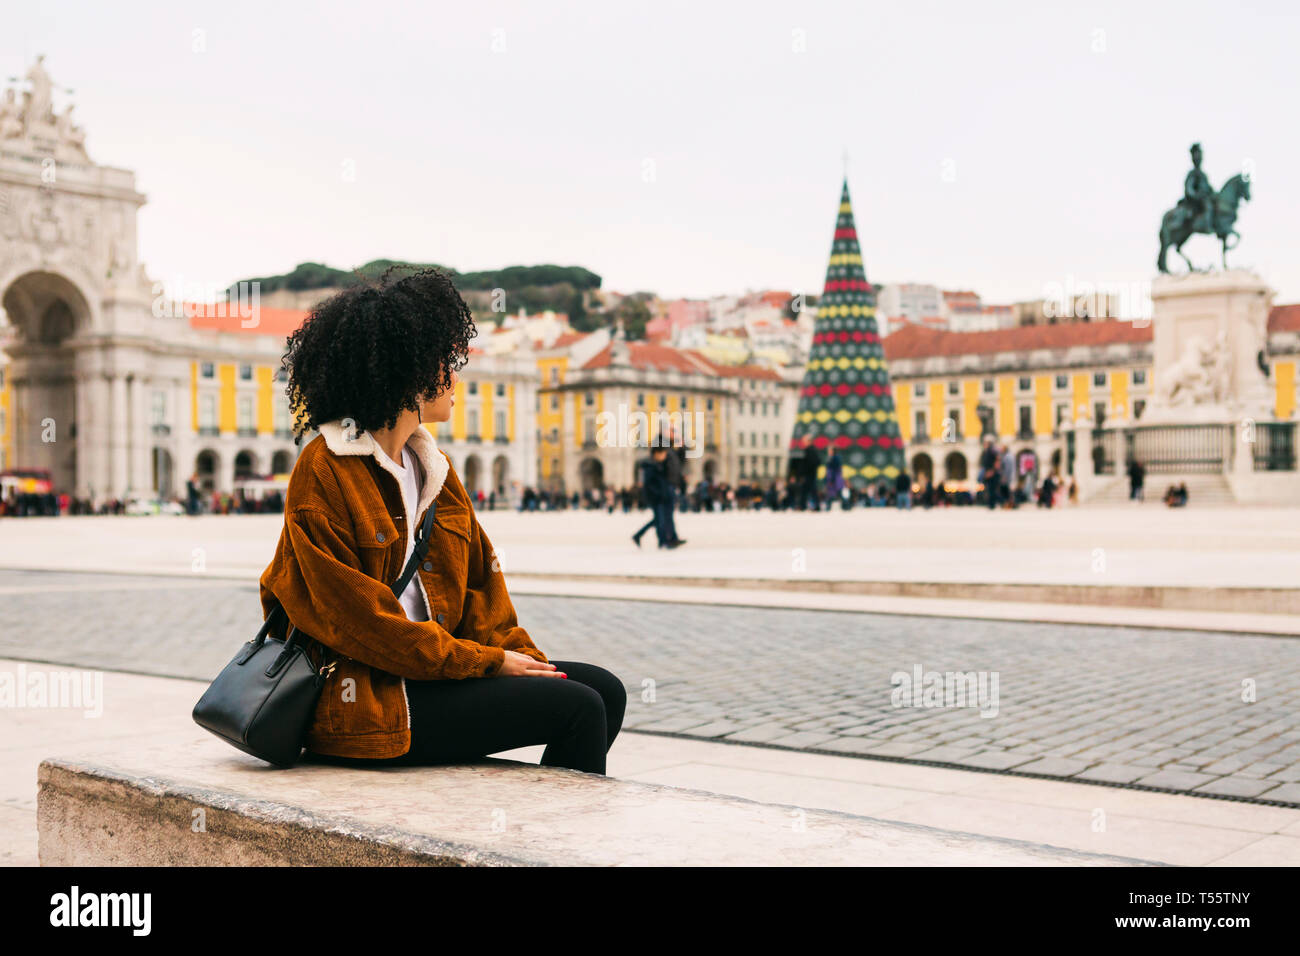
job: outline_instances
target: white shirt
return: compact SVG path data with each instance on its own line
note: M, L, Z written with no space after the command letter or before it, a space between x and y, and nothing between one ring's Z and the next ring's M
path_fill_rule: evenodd
M414 550L414 540L418 530L415 511L419 502L419 469L408 448L404 446L402 450L402 465L392 462L399 474L407 526L406 552L400 567L404 569ZM429 617L419 582L418 570L400 597L400 601L409 619L416 621L428 621ZM387 454L380 449L379 454Z

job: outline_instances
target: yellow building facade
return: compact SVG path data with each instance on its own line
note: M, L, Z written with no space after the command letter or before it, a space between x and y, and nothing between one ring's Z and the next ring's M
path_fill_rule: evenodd
M735 481L727 436L740 387L701 355L661 345L615 341L594 355L543 353L537 360L539 382L537 419L540 487L568 493L628 487L636 483L636 462L647 454L647 444L658 440L665 427L683 439L687 448L686 477L691 484L706 477L715 482Z
M959 483L973 481L985 436L1007 444L1018 457L1032 452L1038 476L1063 467L1067 433L1074 423L1086 420L1095 430L1138 421L1153 395L1151 330L1118 321L963 333L909 327L885 338L885 351L902 436L906 444L909 469L915 477ZM1299 401L1296 365L1300 357L1300 335L1287 324L1299 324L1275 309L1271 325L1269 357L1274 416L1280 421L1294 419Z

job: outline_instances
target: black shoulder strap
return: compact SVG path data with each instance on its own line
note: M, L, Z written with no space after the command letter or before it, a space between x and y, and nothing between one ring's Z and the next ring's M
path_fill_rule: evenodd
M436 511L436 503L431 503L420 526L411 557L398 580L392 586L393 592L399 599L415 573L416 569L427 553ZM297 632L287 618L287 613L278 600L264 621L263 627L253 643L261 641L272 626L271 619L278 613L285 619L286 639L292 638ZM320 642L312 641L318 646Z
M400 598L427 552L436 510L436 501L427 509L422 523L417 534L412 555L397 582L392 585L393 593Z

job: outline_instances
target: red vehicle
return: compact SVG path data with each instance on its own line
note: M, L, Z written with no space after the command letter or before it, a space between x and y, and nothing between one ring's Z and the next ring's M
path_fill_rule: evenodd
M48 470L15 468L0 471L0 498L7 498L11 490L16 494L44 494L53 491L53 483L51 474Z
M0 471L0 515L19 514L57 514L66 507L61 501L55 506L56 510L50 511L51 504L46 497L54 490L50 471L18 468ZM28 494L41 497L27 498Z

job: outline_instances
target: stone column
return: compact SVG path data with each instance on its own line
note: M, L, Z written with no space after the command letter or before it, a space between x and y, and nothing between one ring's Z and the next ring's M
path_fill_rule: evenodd
M1075 448L1074 476L1079 487L1081 500L1084 494L1085 487L1093 481L1095 476L1092 454L1092 421L1086 417L1074 422Z
M29 425L26 419L29 387L26 372L26 360L23 360L21 373L17 362L11 362L9 369L10 403L8 429L12 437L13 459L7 467L31 467Z
M1230 434L1233 445L1229 452L1231 463L1231 473L1240 479L1249 479L1254 477L1254 442L1258 440L1257 423L1252 420L1239 420L1232 426Z
M128 453L129 478L128 486L133 492L148 493L154 488L151 455L152 450L151 433L146 404L147 394L144 380L138 373L128 378L128 406L130 423Z
M527 379L519 376L514 383L514 398L515 446L517 447L520 467L517 474L521 487L538 487L538 461L539 449L536 432L538 425L538 417L536 402L537 391L535 385L531 385Z
M97 505L111 496L111 432L112 426L110 415L111 390L108 374L94 373L88 381L90 399L87 407L90 413L87 443L89 455L88 482L93 491L93 504Z
M1122 406L1116 410L1117 412L1116 419L1110 424L1115 434L1115 447L1114 474L1118 477L1126 476L1128 463L1128 439L1134 425L1129 409Z
M1049 436L1036 435L1033 447L1037 460L1037 469L1035 475L1036 482L1035 491L1051 472L1051 456L1058 444Z
M127 456L129 428L126 378L121 375L114 375L109 379L110 407L107 434L110 452L110 468L109 485L107 491L110 497L121 499L125 497L129 480Z
M90 393L92 378L88 373L78 372L75 376L75 407L74 416L76 435L75 439L76 453L76 473L75 488L72 492L75 498L86 499L91 498L92 470L92 454L90 449L91 431L90 409L92 401Z
M212 446L219 454L219 460L215 476L215 491L224 494L233 494L235 462L239 449L228 441L219 445L219 439L213 441Z
M135 459L136 448L138 443L135 431L137 425L136 410L136 390L134 376L130 374L120 376L123 383L124 428L122 435L122 445L125 468L125 481L123 487L127 493L140 491Z

